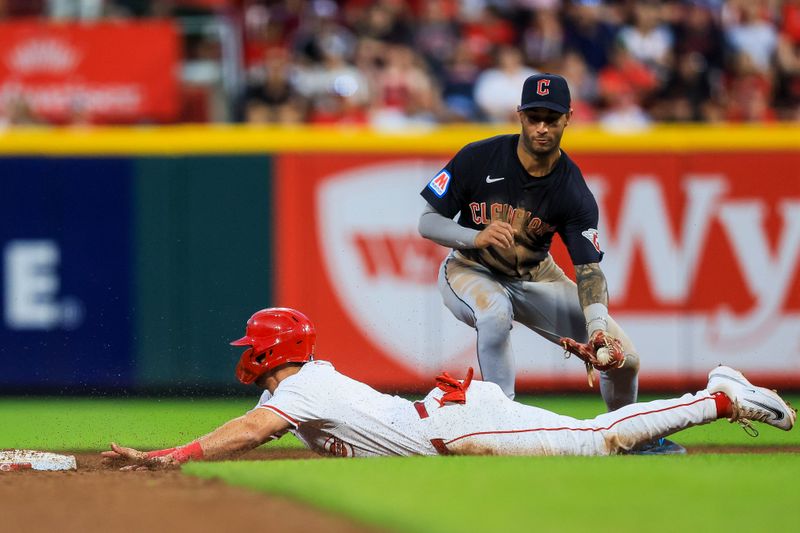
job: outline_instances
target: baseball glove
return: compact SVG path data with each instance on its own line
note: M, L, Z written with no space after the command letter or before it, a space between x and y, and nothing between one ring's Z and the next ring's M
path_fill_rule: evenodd
M586 367L589 386L593 388L593 369L604 371L614 368L621 368L625 362L625 355L620 341L605 332L599 330L594 332L588 343L580 343L571 338L564 337L559 340L565 351L565 358L573 354L579 357L584 363Z

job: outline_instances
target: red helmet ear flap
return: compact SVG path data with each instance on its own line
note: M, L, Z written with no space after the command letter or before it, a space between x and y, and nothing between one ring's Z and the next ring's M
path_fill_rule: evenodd
M236 368L236 376L238 380L244 384L252 384L264 371L266 356L265 352L256 356L254 348L251 347L244 351Z

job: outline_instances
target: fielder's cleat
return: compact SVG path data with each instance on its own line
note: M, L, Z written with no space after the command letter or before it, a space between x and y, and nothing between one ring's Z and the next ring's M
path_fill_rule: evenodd
M626 452L626 455L682 455L687 453L686 449L682 446L666 438L660 438L639 445Z
M761 387L755 386L746 379L743 374L729 367L720 366L710 371L707 389L710 393L722 392L731 400L733 413L728 421L739 422L747 432L754 436L758 434L750 424L753 420L762 422L786 431L792 429L797 416L796 410L792 408L774 391Z

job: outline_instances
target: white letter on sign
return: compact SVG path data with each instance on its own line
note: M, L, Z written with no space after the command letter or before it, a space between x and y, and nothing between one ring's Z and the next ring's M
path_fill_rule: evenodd
M777 206L783 220L783 227L774 251L770 245L764 221L769 211L763 201L753 200L727 201L720 210L720 220L735 251L750 292L756 299L756 304L749 314L735 317L731 312L720 316L720 334L729 337L734 334L740 334L743 338L754 334L779 318L790 293L791 285L800 263L800 203L786 198Z
M605 225L603 199L607 194L602 182L590 182L590 186L597 197L601 212L600 227L606 253L603 268L612 297L623 298L629 289L630 271L634 263L634 254L638 250L645 262L653 294L662 302L676 303L685 301L691 288L715 213L715 208L725 194L726 185L723 177L712 175L689 175L683 183L687 205L680 224L680 233L677 237L673 236L671 217L662 183L655 176L633 175L626 187L614 236L607 231L603 232Z
M4 252L5 274L5 318L7 326L12 329L52 329L60 324L61 310L55 298L60 285L56 270L60 257L59 249L55 242L47 240L34 240L8 242Z

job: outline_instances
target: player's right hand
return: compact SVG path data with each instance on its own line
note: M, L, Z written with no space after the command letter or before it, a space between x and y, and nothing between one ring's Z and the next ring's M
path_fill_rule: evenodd
M155 457L148 457L147 452L142 451L132 448L118 445L115 443L111 443L111 450L102 452L101 455L104 459L104 463L113 467L120 467L119 470L124 471L156 470L178 468L181 464L170 455Z
M481 249L491 246L495 246L499 248L509 248L514 246L514 230L511 224L503 221L494 220L476 236L474 244L476 248Z
M116 445L118 444L112 442L110 446L112 450L101 452L101 456L110 461L132 461L141 462L146 461L147 457L146 452L140 451L132 448Z

